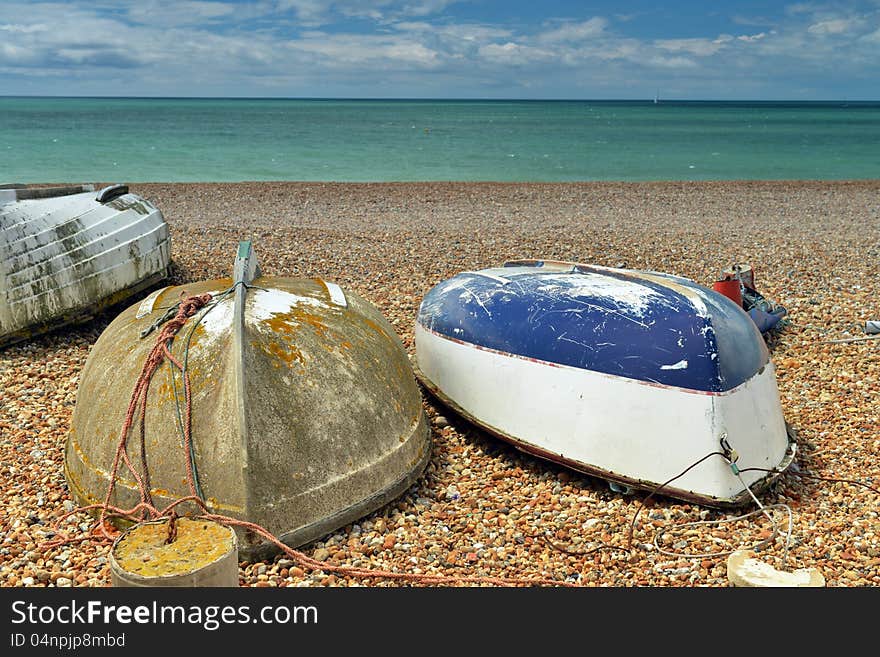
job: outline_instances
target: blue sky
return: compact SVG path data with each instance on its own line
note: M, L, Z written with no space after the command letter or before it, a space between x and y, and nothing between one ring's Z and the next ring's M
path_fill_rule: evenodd
M0 95L219 96L286 97L527 98L644 99L658 94L668 99L880 100L880 0L817 2L696 1L434 0L116 0L0 0Z

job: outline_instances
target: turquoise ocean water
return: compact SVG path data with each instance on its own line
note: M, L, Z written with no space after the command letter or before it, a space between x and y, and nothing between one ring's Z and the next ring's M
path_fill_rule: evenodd
M880 179L880 102L855 102L531 101L73 98L0 97L0 182L193 181L293 180L312 181L602 181L774 179Z

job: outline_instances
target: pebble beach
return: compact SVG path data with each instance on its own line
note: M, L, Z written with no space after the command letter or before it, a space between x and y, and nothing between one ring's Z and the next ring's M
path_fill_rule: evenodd
M751 263L759 292L789 310L782 327L768 336L785 418L798 441L796 463L757 499L774 510L761 514L757 503L734 511L703 507L643 492L615 492L606 482L527 455L473 427L423 391L423 403L432 427L433 451L424 475L395 502L299 550L329 568L316 568L287 553L238 566L242 587L333 586L494 586L489 577L591 587L728 587L727 554L744 548L779 571L816 569L828 587L874 587L880 580L880 339L865 339L865 321L880 319L880 180L865 181L490 183L136 183L129 188L161 208L172 233L171 285L229 276L239 239L252 239L264 274L326 278L372 302L393 325L410 355L414 355L413 330L420 299L433 285L461 271L479 269L520 258L553 259L673 273L709 286L733 263ZM76 509L63 476L63 455L80 373L93 343L121 308L116 307L83 325L66 327L0 351L0 586L109 587L109 543L91 539L50 547L59 517ZM345 573L346 567L450 578L438 584ZM62 522L73 535L89 530L94 518L77 512Z

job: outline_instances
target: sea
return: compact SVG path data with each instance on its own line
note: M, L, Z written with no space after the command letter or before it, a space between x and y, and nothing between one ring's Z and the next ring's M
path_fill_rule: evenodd
M46 97L6 97L0 97L0 183L87 182L333 181L348 182L427 181L639 181L880 179L880 102L790 102L635 100L426 100Z

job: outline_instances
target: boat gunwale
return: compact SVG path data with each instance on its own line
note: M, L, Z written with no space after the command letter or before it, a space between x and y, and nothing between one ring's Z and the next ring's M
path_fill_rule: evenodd
M24 184L13 183L0 185L0 189L7 190L13 190L15 193L15 200L10 202L15 202L23 200L41 200L53 198L57 198L87 193L94 193L96 190L95 185L91 184L67 185L57 185L42 187L30 187Z
M612 374L597 370L544 360L533 357L483 346L472 342L453 337L426 326L423 322L419 321L417 326L434 336L463 346L472 348L501 356L519 359L550 367L582 372L587 372L612 379L625 379L634 383L651 387L674 390L685 393L710 396L729 396L748 384L749 379L731 388L719 391L703 390L665 384L649 380ZM772 360L768 360L754 374L762 374L767 367L775 368Z

